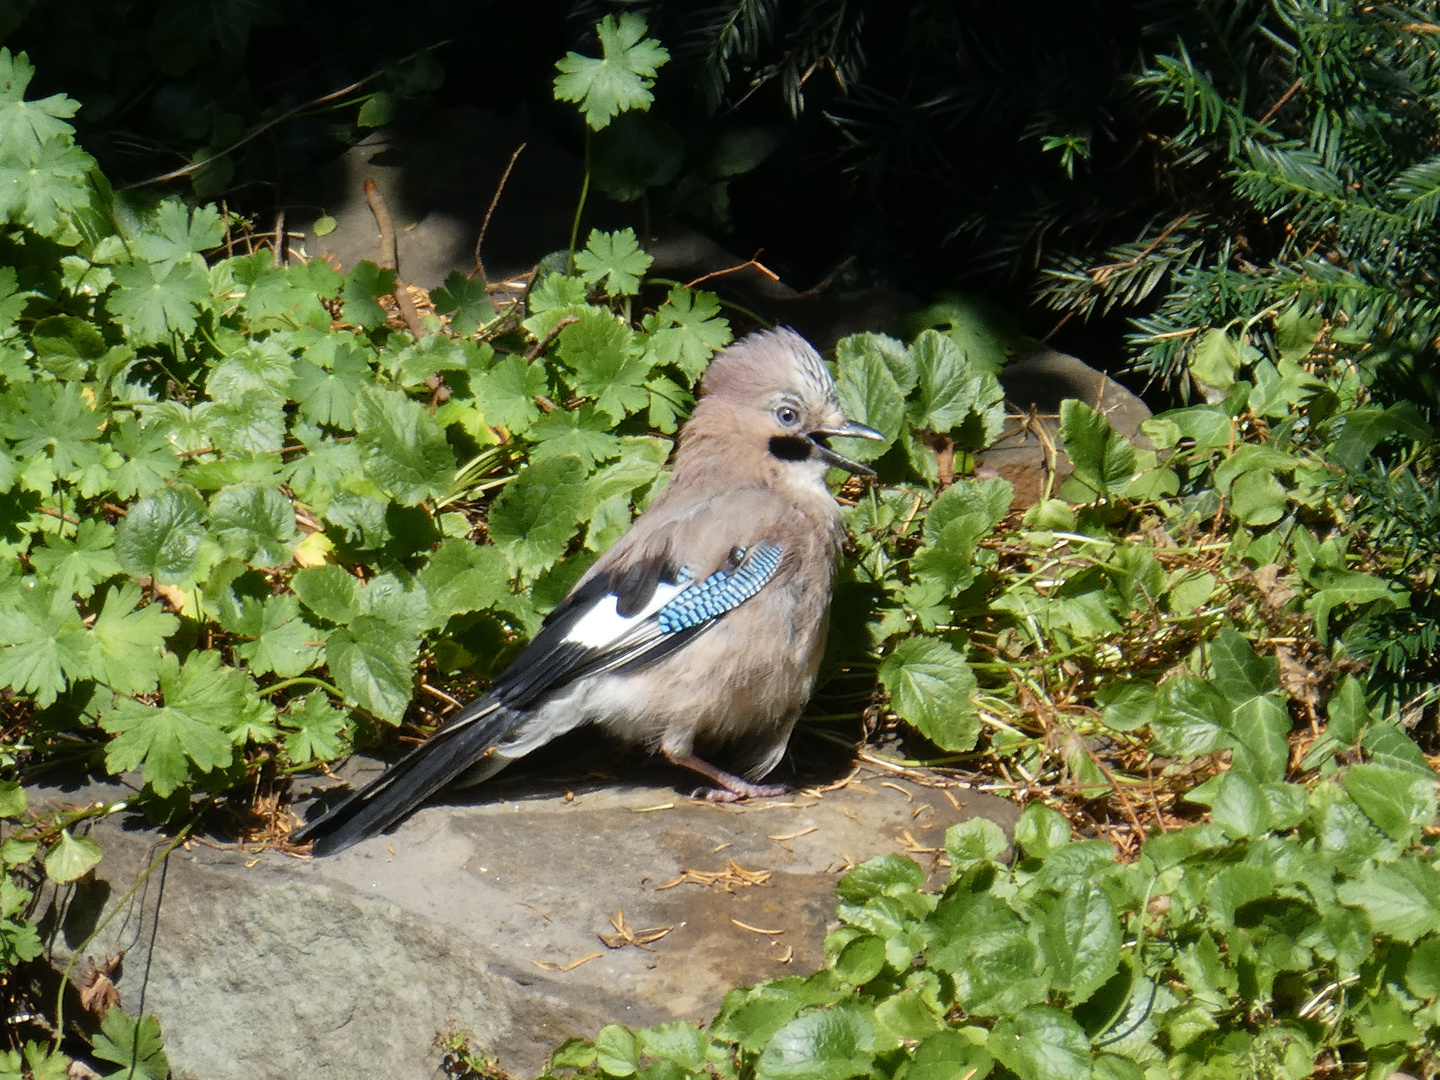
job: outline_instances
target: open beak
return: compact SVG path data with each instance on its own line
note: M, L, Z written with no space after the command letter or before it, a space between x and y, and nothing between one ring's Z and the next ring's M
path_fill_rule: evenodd
M882 441L886 438L882 433L855 421L847 420L837 427L815 429L807 434L818 449L819 456L830 466L844 470L858 476L873 478L876 474L874 470L865 465L845 457L829 447L825 440L829 437L862 438Z

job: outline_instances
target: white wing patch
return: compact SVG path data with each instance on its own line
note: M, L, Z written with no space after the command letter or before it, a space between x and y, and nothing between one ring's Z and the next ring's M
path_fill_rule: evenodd
M620 616L617 607L617 598L613 595L607 595L597 601L585 615L577 621L563 640L591 648L602 649L613 643L629 630L653 615L690 584L688 577L682 584L663 582L658 584L650 601L639 611L629 617Z

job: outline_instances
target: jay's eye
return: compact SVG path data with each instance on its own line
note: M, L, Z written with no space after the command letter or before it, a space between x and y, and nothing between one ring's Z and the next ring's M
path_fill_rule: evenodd
M797 410L787 405L782 405L776 411L776 416L782 425L787 426L792 426L798 421L799 417Z

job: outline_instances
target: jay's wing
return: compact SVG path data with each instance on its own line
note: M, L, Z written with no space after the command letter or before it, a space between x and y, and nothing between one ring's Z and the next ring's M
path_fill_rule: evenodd
M762 540L746 548L733 548L722 565L697 581L694 570L662 554L592 575L547 617L539 633L496 682L489 693L467 705L430 738L365 787L360 788L293 836L297 842L314 839L316 856L331 854L394 825L446 784L458 777L524 723L529 709L581 679L600 674L638 670L676 651L762 589L780 569L784 551L778 544Z

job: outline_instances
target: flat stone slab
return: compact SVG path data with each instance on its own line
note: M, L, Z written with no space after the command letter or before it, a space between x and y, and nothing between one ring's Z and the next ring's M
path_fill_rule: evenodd
M883 852L909 853L943 882L944 829L974 816L988 816L1010 830L1019 811L1012 804L959 786L943 788L863 771L835 789L727 806L694 801L667 787L625 783L568 791L553 784L530 797L426 808L391 833L322 860L190 843L175 852L97 939L87 944L58 935L51 960L62 967L72 948L97 959L118 946L128 948L117 984L124 1007L158 1015L176 1076L205 1080L432 1076L440 1063L433 1039L447 1027L472 1033L471 1043L517 1076L535 1076L554 1047L570 1036L591 1036L608 1022L643 1025L673 1020L707 1022L730 987L815 970L823 961L823 937L835 914L834 884L845 868ZM106 853L93 882L78 888L66 916L76 937L122 897L154 857L158 836L109 818L92 832Z

